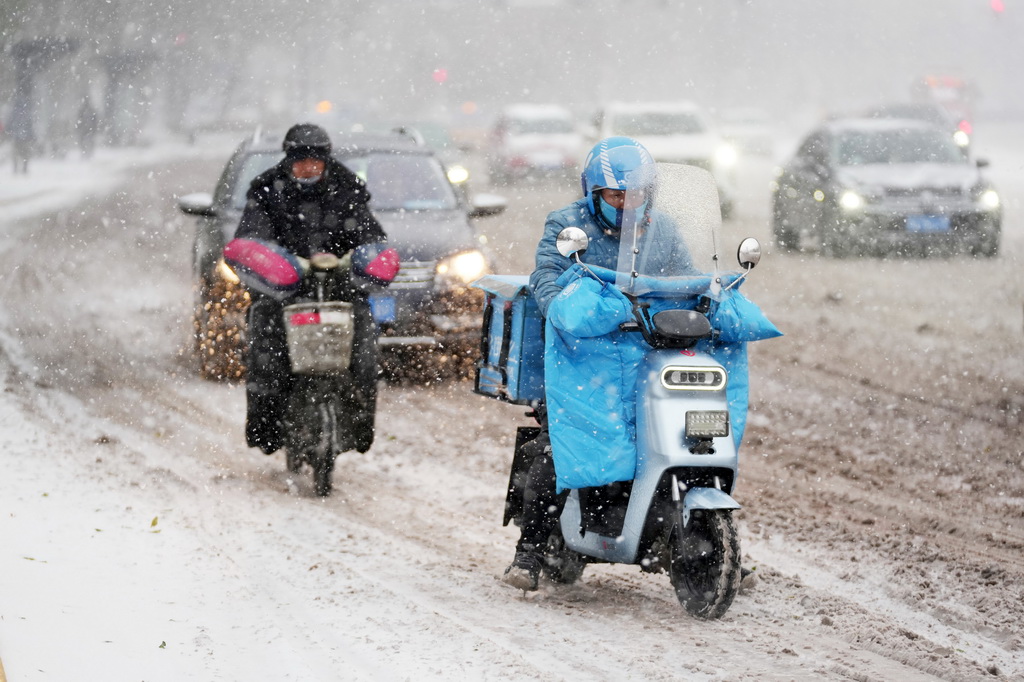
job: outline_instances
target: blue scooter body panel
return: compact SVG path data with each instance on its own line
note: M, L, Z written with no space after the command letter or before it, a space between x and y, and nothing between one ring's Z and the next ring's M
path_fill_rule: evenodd
M560 519L562 531L567 547L582 554L613 563L635 563L650 504L654 497L659 482L667 469L687 467L731 469L735 482L738 466L738 454L732 435L713 439L714 454L692 454L685 437L686 411L729 410L725 383L715 389L685 390L666 388L661 379L663 371L668 367L715 368L725 371L709 354L669 349L649 352L644 359L637 385L637 469L621 535L617 537L610 537L591 532L580 534L582 515L577 491L571 491ZM687 508L739 508L738 504L725 492L708 488L695 488L686 494Z

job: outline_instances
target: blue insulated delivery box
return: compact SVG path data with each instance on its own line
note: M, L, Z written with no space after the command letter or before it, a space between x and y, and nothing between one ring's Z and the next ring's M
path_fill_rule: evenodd
M474 392L516 404L526 404L544 398L543 359L544 344L543 333L544 320L529 290L527 276L508 276L490 275L476 281L473 286L483 290L486 295L482 329L481 358L476 371Z

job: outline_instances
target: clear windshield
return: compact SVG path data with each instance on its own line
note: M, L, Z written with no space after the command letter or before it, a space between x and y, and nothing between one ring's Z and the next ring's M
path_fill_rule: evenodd
M457 208L458 204L456 196L439 161L435 157L418 154L392 154L383 153L359 157L351 157L341 160L344 165L365 181L371 195L370 207L375 210L451 210Z
M660 163L656 165L656 180L652 189L627 191L618 260L616 284L625 291L637 295L671 288L671 280L718 274L717 236L721 223L719 197L714 177L707 171L697 167L678 164Z
M370 208L377 210L451 210L458 207L458 201L439 161L434 157L422 154L402 154L378 153L358 157L338 158L340 162L366 182L371 195ZM234 185L231 201L233 207L240 210L245 206L246 194L253 179L279 162L283 157L283 153L258 153L249 155L242 159L238 182Z

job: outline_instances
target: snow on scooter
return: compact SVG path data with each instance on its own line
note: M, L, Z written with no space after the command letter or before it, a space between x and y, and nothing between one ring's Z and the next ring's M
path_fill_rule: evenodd
M523 277L491 276L476 283L487 295L481 356L474 391L491 397L530 406L540 426L518 428L503 523L522 521L526 472L537 453L549 448L554 458L558 491L571 491L544 553L543 574L556 583L574 583L590 562L637 564L645 572L667 572L682 607L699 618L718 618L728 611L741 581L739 537L733 519L739 463L738 449L745 426L748 394L746 343L781 334L736 288L761 258L756 239L744 239L737 252L742 271L726 272L718 270L717 233L721 220L717 190L712 176L702 169L674 164L657 164L657 181L646 186L657 220L641 217L622 228L618 264L614 270L585 265L579 258L588 245L582 229L567 227L558 237L559 252L575 261L558 281L565 285L542 320ZM653 234L667 226L684 242L692 259L669 276L647 274Z

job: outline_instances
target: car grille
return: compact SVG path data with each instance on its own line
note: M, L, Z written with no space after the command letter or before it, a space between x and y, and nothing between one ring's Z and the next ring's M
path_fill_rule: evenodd
M403 261L395 278L388 287L392 289L421 289L430 288L433 284L436 265L436 261Z

